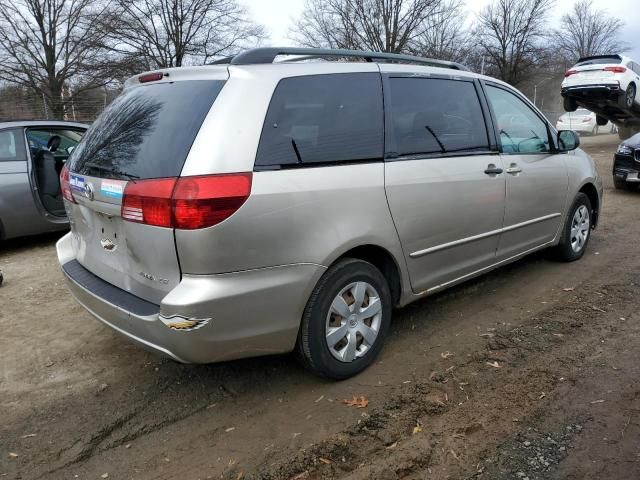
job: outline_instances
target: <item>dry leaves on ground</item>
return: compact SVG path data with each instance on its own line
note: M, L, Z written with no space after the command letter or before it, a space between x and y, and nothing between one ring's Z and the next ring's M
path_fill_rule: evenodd
M346 399L342 401L345 405L357 408L365 408L369 405L369 400L363 396L358 397L354 395L353 399L350 400Z

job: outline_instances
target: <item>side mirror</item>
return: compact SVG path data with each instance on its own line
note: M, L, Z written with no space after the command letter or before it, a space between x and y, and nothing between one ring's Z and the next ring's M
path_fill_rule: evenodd
M576 149L580 146L580 138L576 132L571 130L562 130L558 132L557 140L559 151L563 152L572 151Z

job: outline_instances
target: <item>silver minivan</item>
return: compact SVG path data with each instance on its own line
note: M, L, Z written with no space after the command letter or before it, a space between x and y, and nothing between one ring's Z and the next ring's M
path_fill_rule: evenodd
M580 149L578 136L570 131L556 132L542 114L518 91L500 81L468 72L461 64L373 52L268 48L247 51L217 65L169 69L147 73L128 80L124 91L92 125L62 173L62 187L72 231L57 243L58 257L74 297L99 320L138 343L181 362L201 363L294 351L313 372L339 380L360 372L375 359L387 334L394 309L542 249L551 247L558 260L571 261L582 257L598 217L603 185L591 159Z

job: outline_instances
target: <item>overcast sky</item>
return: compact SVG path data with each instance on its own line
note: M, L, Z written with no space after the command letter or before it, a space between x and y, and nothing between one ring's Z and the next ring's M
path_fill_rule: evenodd
M300 15L304 5L304 0L239 0L248 7L254 19L267 28L271 38L269 44L281 46L291 45L291 41L287 38L289 29ZM622 38L633 47L628 54L640 62L640 9L637 0L593 0L597 9L605 11L614 16L622 18L626 23ZM576 0L557 0L555 10L550 18L555 27L561 16L572 8ZM490 3L490 0L467 0L466 5L471 17L486 4Z

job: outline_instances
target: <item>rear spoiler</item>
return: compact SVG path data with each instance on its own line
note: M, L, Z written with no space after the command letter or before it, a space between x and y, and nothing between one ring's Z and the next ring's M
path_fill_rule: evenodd
M610 55L600 55L585 57L580 58L577 62L577 63L581 63L581 62L599 59L615 58L616 59L622 61L622 57L620 55L616 54L612 54Z

